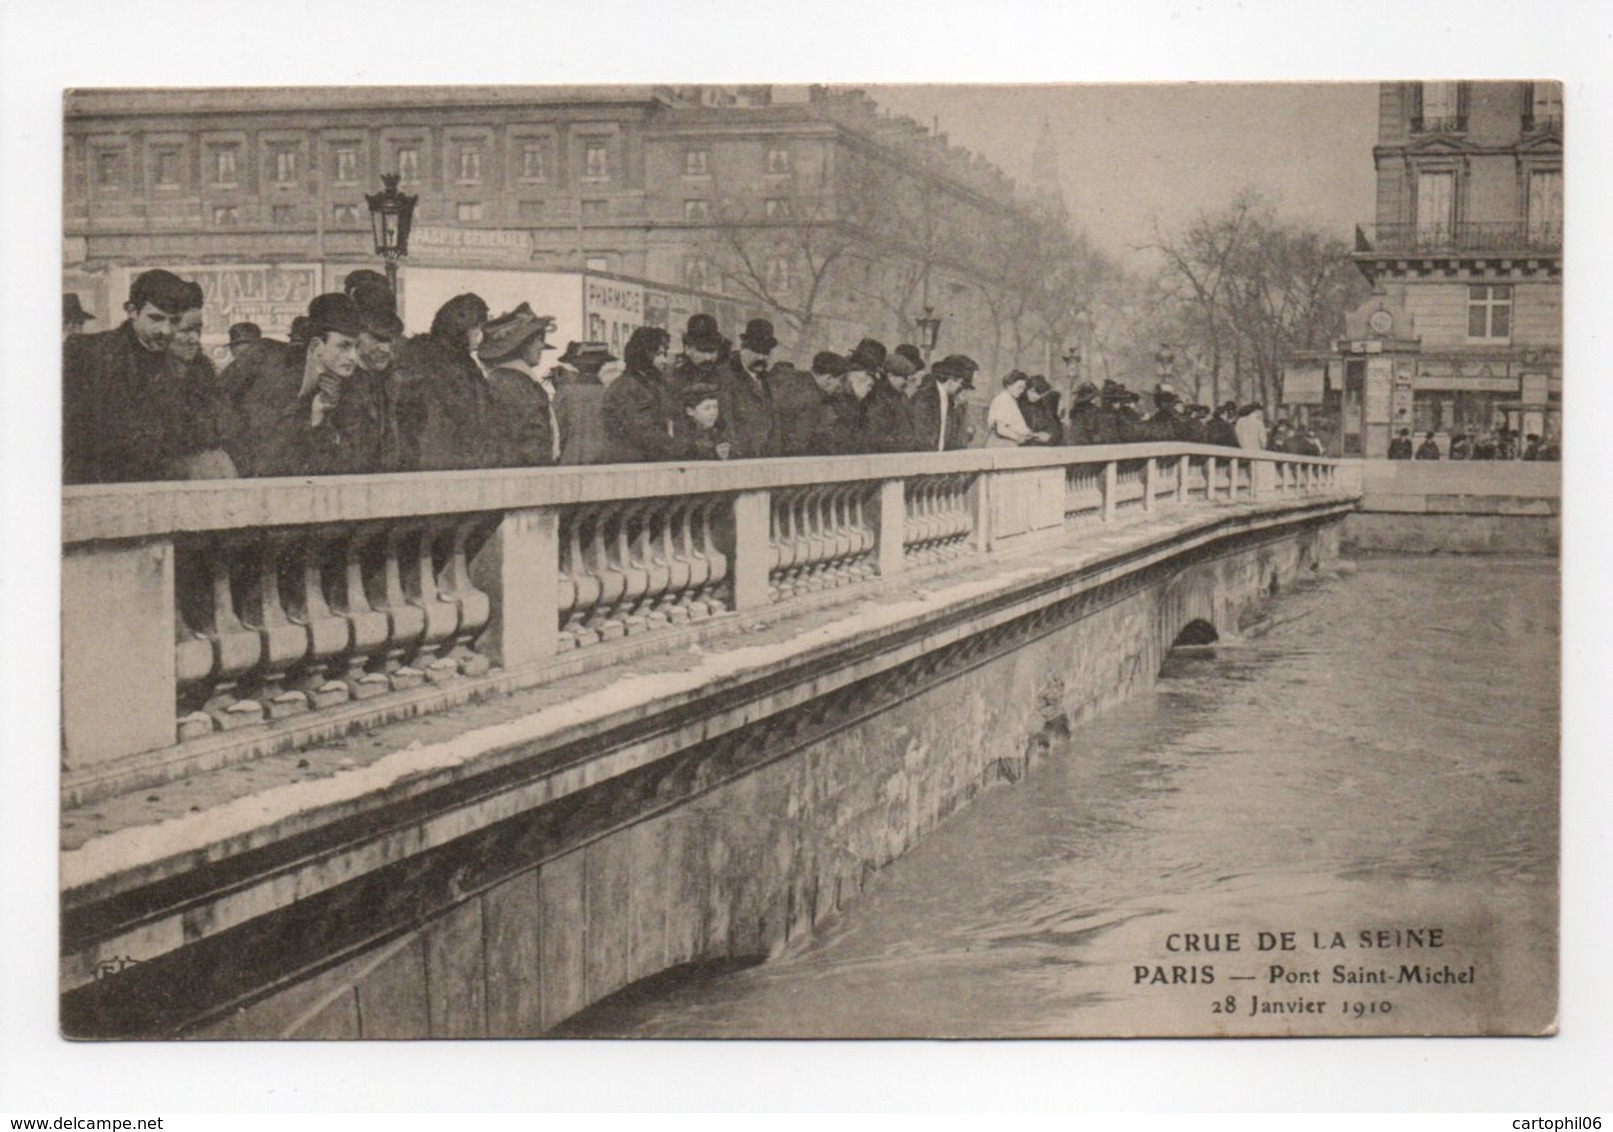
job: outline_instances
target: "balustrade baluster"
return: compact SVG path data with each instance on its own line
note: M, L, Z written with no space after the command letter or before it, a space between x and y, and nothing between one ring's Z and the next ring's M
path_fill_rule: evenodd
M851 496L853 531L855 542L853 553L856 557L850 572L854 580L864 580L878 575L877 551L878 534L870 515L871 505L876 487L864 487Z
M284 606L291 621L304 627L308 641L307 657L294 687L306 694L312 707L320 709L346 702L350 697L347 684L329 675L331 666L346 654L349 641L349 627L347 621L331 609L325 594L324 574L338 533L329 528L315 528L303 532L290 549L293 559L281 579Z
M412 664L426 632L426 610L410 601L403 582L400 544L404 529L384 522L362 524L355 538L363 542L365 567L364 586L371 606L386 615L388 627L387 638L377 665L379 672L387 677L391 690L402 690L419 686L425 679L423 672Z
M480 535L485 536L483 529L486 519L468 517L450 523L437 540L442 549L443 564L436 577L437 589L441 598L457 608L457 623L452 634L452 645L447 655L462 675L481 676L491 669L490 659L474 650L475 641L487 625L491 614L491 597L476 586L471 576L469 543Z
M818 559L813 547L811 503L814 491L808 488L796 491L793 509L796 515L795 535L796 551L796 563L792 580L792 594L799 596L818 588L812 581L812 576L816 568Z
M619 618L622 599L627 591L627 574L613 557L615 529L621 514L605 504L595 512L591 530L589 555L593 570L600 580L601 590L599 600L590 612L587 625L597 633L599 641L607 641L626 636L627 628Z
M353 530L338 531L336 544L340 558L339 570L325 577L329 587L326 596L329 607L346 621L348 630L343 681L352 700L366 699L390 691L391 683L386 673L365 670L372 663L380 666L390 634L390 622L386 613L371 606L366 592L363 554L367 543Z
M296 535L283 530L273 530L261 536L246 534L227 536L232 558L241 575L240 596L242 622L258 633L263 647L259 668L251 676L259 688L258 696L271 720L307 712L309 705L306 693L284 687L289 671L307 655L309 644L306 630L289 619L282 603L279 582L281 560Z
M443 682L458 675L458 666L454 659L444 655L452 640L458 623L458 607L452 602L444 600L437 587L437 575L433 552L435 529L429 522L395 525L389 536L389 552L398 558L403 588L407 601L422 611L425 623L413 665L432 683Z

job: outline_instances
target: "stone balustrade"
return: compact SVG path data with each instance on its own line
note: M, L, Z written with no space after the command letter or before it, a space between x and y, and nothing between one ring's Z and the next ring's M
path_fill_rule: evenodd
M515 688L541 683L552 674L611 663L617 642L683 639L784 601L832 600L903 573L936 569L1031 538L1145 515L1159 507L1337 496L1359 491L1357 466L1333 460L1165 443L721 463L69 487L63 497L63 688L65 781L68 795L81 800Z

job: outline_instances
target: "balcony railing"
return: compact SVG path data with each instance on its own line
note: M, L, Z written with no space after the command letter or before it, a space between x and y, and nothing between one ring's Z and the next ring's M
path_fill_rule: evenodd
M1560 253L1562 246L1562 222L1546 223L1522 221L1464 222L1444 225L1407 223L1357 226L1356 250L1357 254L1535 254Z
M688 644L791 605L867 597L893 576L940 569L1157 510L1349 495L1348 465L1326 459L1175 443L742 462L69 487L63 493L63 721L66 794L80 801L326 740L367 727Z

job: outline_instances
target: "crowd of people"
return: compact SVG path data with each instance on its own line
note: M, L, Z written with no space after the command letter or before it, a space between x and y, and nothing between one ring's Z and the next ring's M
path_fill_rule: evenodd
M203 294L199 285L157 268L134 278L120 327L92 334L74 333L88 317L72 295L64 307L64 477L70 483L367 473L956 450L977 443L965 406L980 366L964 354L951 354L929 365L918 347L864 338L845 354L824 350L803 369L778 356L779 343L768 319L751 319L733 344L709 313L689 317L675 352L672 331L649 325L633 330L618 359L603 342L572 342L554 358L553 321L524 303L496 317L476 294L459 294L438 309L428 332L407 338L386 278L368 269L348 274L342 291L316 296L282 342L247 322L229 328L230 362L219 372L201 346ZM1152 415L1139 414L1139 395L1115 381L1076 387L1068 413L1045 375L1007 374L985 417L986 446L1084 445L1171 440L1322 455L1315 431L1281 421L1268 432L1259 404L1189 405L1166 384L1154 389Z
M1425 432L1420 443L1415 442L1409 429L1403 428L1390 442L1387 455L1391 460L1438 460L1444 458L1454 461L1465 460L1490 461L1505 460L1544 461L1561 461L1561 449L1554 438L1530 432L1520 438L1518 431L1503 427L1491 431L1470 433L1463 431L1453 432L1449 438L1448 453L1442 451L1433 431Z

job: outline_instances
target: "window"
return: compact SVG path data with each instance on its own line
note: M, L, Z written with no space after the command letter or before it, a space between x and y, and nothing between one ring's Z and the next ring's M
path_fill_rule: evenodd
M215 226L232 226L238 224L238 212L236 206L215 206L212 211L212 221Z
M339 183L354 183L358 180L357 159L358 155L356 149L344 147L336 149L334 153L335 163L334 180Z
M478 183L481 178L481 152L479 147L473 146L462 146L459 152L458 180L463 183Z
M1430 82L1417 84L1417 103L1413 124L1413 131L1442 132L1460 132L1466 129L1466 102L1464 84L1456 82Z
M273 152L274 164L273 180L280 184L287 184L295 182L297 175L297 150L290 148L278 148Z
M684 152L684 176L709 176L709 151L705 149L691 149Z
M1563 119L1563 96L1561 84L1556 82L1543 82L1532 84L1530 104L1529 122L1526 128L1537 129L1552 127L1560 127Z
M123 156L121 152L111 151L102 151L97 154L96 167L96 183L103 188L116 188L120 186L123 178L122 163Z
M397 149L396 154L396 167L401 180L407 182L419 181L419 149L414 146L404 146Z
M584 153L584 176L591 179L606 179L608 175L608 161L606 143L602 141L590 141L585 144Z
M546 179L546 168L547 164L545 147L540 144L528 144L523 147L522 154L521 176L523 180L534 181L542 181Z
M332 205L332 222L336 224L356 224L361 221L358 204L340 203Z
M1450 171L1418 174L1416 189L1417 242L1420 246L1446 246L1451 240L1453 232L1455 175Z
M691 199L684 202L684 220L695 222L702 222L710 219L709 201L702 199Z
M1510 327L1512 306L1512 289L1510 285L1475 285L1469 287L1468 312L1468 338L1495 341L1510 341Z
M478 222L483 220L483 204L479 202L462 202L457 205L456 214L459 222Z
M177 187L180 179L180 152L176 149L163 149L156 152L156 182L159 187Z
M214 183L220 185L235 185L238 179L238 146L217 146L211 150L210 166Z
M1563 193L1562 172L1558 170L1530 172L1528 183L1528 239L1531 246L1561 247L1563 212Z
M787 220L792 216L790 199L784 198L769 198L764 201L766 218L770 220Z
M686 259L684 266L684 286L694 290L706 290L710 288L711 280L710 265L706 259L697 256Z
M272 223L276 225L289 225L295 221L295 206L286 204L272 206Z
M771 256L767 262L766 275L766 283L769 290L775 292L787 292L790 288L790 271L788 258L784 256Z
M791 172L790 153L787 148L779 147L770 147L767 152L766 165L766 173L771 174L787 174Z

